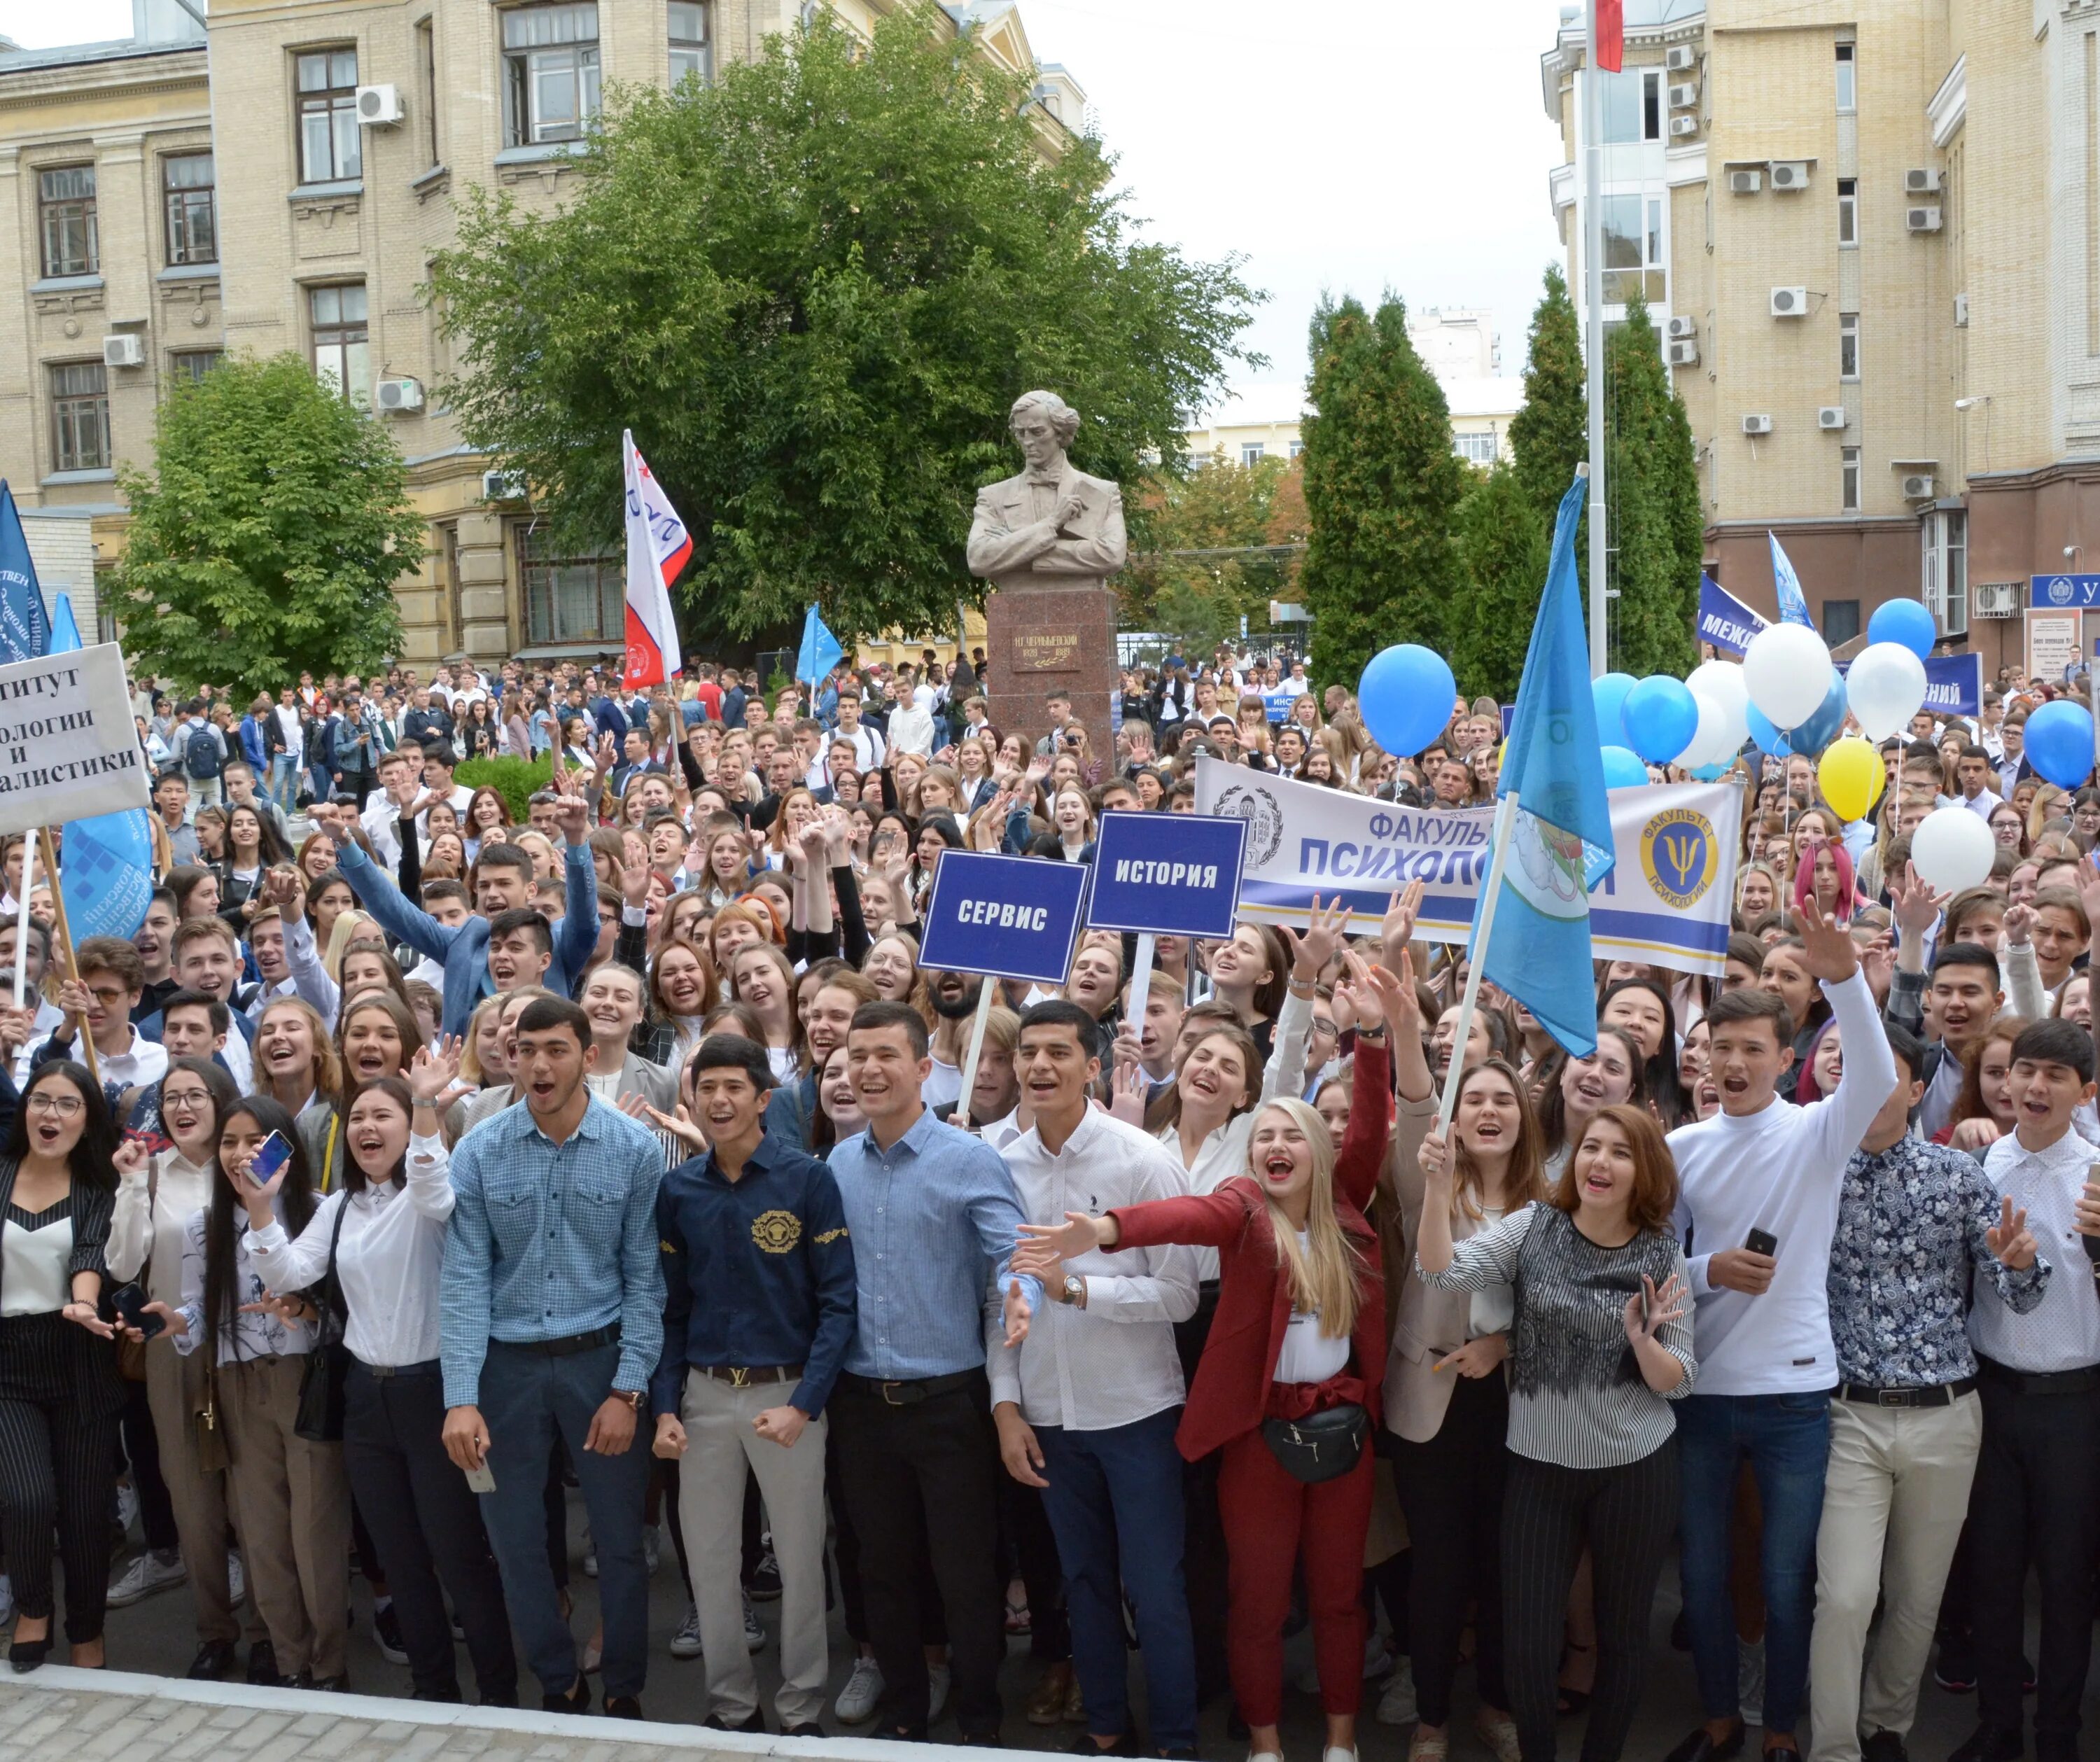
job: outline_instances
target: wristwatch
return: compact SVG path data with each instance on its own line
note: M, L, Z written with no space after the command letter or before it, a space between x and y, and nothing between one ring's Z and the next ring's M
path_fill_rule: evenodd
M1061 1301L1069 1305L1079 1305L1083 1304L1086 1292L1085 1280L1079 1275L1067 1273L1063 1282Z
M638 1390L624 1390L615 1388L610 1391L610 1398L627 1405L638 1415L645 1398L645 1392Z

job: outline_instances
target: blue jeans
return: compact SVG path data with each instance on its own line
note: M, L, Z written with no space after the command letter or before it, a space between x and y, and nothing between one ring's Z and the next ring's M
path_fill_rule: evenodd
M268 793L271 801L289 815L295 808L297 789L296 780L299 766L289 753L280 750L271 756L267 786Z
M603 1689L607 1696L638 1696L646 1674L647 1579L642 1549L643 1510L651 1468L650 1424L644 1415L627 1452L615 1457L586 1451L583 1446L593 1415L609 1393L620 1356L617 1343L558 1358L492 1341L481 1375L479 1404L490 1439L488 1460L496 1490L480 1496L483 1517L498 1562L511 1619L544 1694L566 1694L581 1674L575 1637L560 1614L549 1552L544 1481L554 1432L558 1429L577 1471L599 1568L599 1596L604 1624Z
M1676 1403L1682 1500L1681 1571L1683 1600L1704 1713L1711 1720L1740 1714L1736 1626L1729 1589L1733 1493L1745 1460L1754 1473L1762 1510L1761 1583L1766 1605L1764 1729L1769 1733L1793 1733L1806 1699L1816 1573L1816 1548L1829 1446L1829 1394L1819 1392L1759 1396L1690 1396Z
M1040 1427L1035 1432L1045 1461L1043 1504L1066 1579L1073 1661L1083 1698L1089 1733L1118 1737L1130 1729L1121 1590L1129 1588L1146 1676L1152 1745L1194 1748L1197 1740L1198 1695L1192 1627L1184 1583L1183 1464L1173 1440L1181 1411L1177 1407L1121 1427L1093 1432Z

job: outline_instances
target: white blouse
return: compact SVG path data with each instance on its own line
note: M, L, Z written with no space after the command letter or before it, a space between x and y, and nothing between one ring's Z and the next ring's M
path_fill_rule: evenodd
M194 1164L174 1148L152 1158L148 1168L121 1176L115 1200L105 1259L112 1284L121 1284L144 1276L152 1296L174 1306L180 1301L184 1230L188 1220L210 1203L211 1168ZM151 1214L148 1217L149 1171L157 1171L152 1186Z

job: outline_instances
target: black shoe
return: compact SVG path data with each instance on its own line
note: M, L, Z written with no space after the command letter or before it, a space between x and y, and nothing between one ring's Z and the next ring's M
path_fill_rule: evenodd
M617 1695L606 1697L602 1709L603 1716L641 1722L644 1716L638 1697L632 1695Z
M588 1680L580 1672L570 1690L560 1694L542 1694L543 1710L551 1712L576 1714L588 1713L591 1704L591 1694Z
M54 1641L48 1632L43 1639L33 1641L15 1641L11 1642L8 1653L10 1664L15 1674L26 1674L41 1667L51 1650Z
M1965 1636L1950 1636L1942 1640L1933 1671L1934 1681L1946 1693L1965 1695L1974 1692L1977 1676L1973 1642Z
M1865 1739L1862 1746L1862 1762L1909 1762L1903 1738L1895 1733L1882 1730L1875 1732Z
M283 1685L292 1689L303 1690L311 1689L314 1685L314 1680L310 1671L295 1671L283 1680Z
M1980 1724L1964 1742L1950 1753L1948 1762L2014 1762L2023 1755L2023 1742L2020 1731Z
M2038 1733L2036 1741L2036 1751L2038 1762L2080 1762L2080 1754L2076 1737L2061 1733Z
M719 1715L711 1715L703 1722L705 1729L740 1733L764 1734L765 1731L762 1710L756 1711L744 1721L733 1725L730 1724Z
M2038 1677L2035 1666L2023 1656L2022 1661L2022 1674L2023 1694L2031 1695L2036 1692L2038 1684Z
M315 1677L309 1676L302 1685L317 1692L345 1694L350 1692L350 1679L346 1672L327 1676Z
M877 1728L870 1733L870 1736L892 1742L922 1743L927 1742L926 1729L923 1725L915 1728L900 1723Z
M284 1679L278 1667L272 1644L267 1639L259 1639L250 1644L246 1667L246 1681L253 1686L278 1686L283 1684Z
M236 1662L236 1648L231 1641L212 1641L202 1643L185 1674L189 1680L222 1680Z
M1141 1754L1134 1733L1127 1730L1116 1738L1113 1744L1105 1747L1100 1746L1092 1734L1083 1732L1068 1747L1068 1753L1079 1756L1137 1757Z
M1667 1753L1664 1762L1727 1762L1740 1753L1744 1747L1745 1729L1739 1721L1730 1736L1717 1742L1703 1726L1696 1729Z
M748 1588L749 1593L754 1601L764 1602L779 1600L783 1592L778 1558L770 1547L762 1555L753 1571Z
M1175 1746L1162 1747L1156 1753L1162 1762L1198 1762L1199 1753L1196 1748Z
M1796 1762L1800 1762L1802 1752L1791 1734L1781 1734L1777 1741L1767 1746L1762 1751L1763 1757L1768 1759L1775 1757L1793 1757Z
M418 1701L450 1704L463 1704L463 1697L458 1685L455 1684L446 1688L417 1688L412 1690L411 1698Z
M391 1664L406 1665L408 1659L395 1608L390 1602L385 1607L375 1610L373 1625L374 1637L382 1657Z
M1003 1749L1004 1746L999 1734L995 1731L987 1733L964 1734L958 1740L962 1747L994 1749Z
M826 1738L829 1735L821 1725L814 1722L805 1722L785 1728L783 1735L801 1738Z

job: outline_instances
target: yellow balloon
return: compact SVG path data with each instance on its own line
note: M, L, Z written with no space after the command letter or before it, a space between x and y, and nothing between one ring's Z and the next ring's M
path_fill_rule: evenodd
M1818 780L1822 796L1837 814L1847 823L1864 819L1873 809L1886 785L1886 766L1878 752L1871 744L1860 738L1843 738L1831 744L1824 751L1818 765Z

